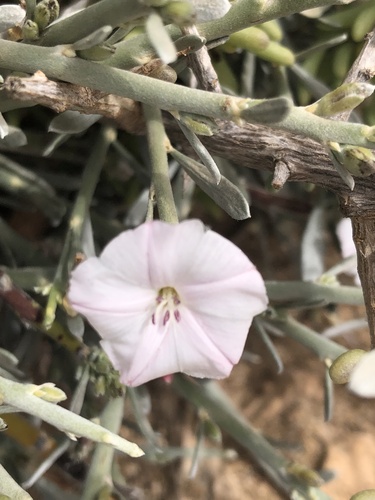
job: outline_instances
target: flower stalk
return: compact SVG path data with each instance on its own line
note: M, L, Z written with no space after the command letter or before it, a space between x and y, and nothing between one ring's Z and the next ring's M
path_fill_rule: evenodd
M177 211L176 209L171 185L168 173L169 169L166 147L167 140L163 123L161 111L156 107L143 104L143 111L146 122L147 134L151 164L152 176L152 184L155 195L156 202L160 219L171 224L178 224L178 219Z

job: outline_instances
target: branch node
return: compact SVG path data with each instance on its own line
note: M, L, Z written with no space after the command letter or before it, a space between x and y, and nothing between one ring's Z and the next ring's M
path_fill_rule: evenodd
M272 187L277 191L281 189L287 181L289 179L290 175L291 174L288 166L285 162L281 160L277 160L275 166L273 178L272 183Z

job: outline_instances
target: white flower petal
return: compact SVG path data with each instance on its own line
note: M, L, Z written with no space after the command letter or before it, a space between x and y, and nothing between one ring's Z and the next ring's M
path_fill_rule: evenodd
M148 255L149 251L149 242L152 230L152 224L146 223L133 230L129 230L122 233L111 241L105 248L100 257L102 264L114 272L126 282L136 284L138 286L147 288L151 287L149 273Z
M336 225L336 233L340 243L341 251L343 258L346 258L356 254L356 250L352 235L353 234L352 227L351 218L344 218Z
M187 310L182 312L181 322L171 321L164 330L152 324L148 325L140 335L140 340L135 353L131 356L123 339L118 338L115 342L102 342L103 347L114 365L122 374L121 379L124 384L131 386L138 386L150 380L178 372L183 372L196 377L222 378L229 375L233 365L225 353L221 352L201 328L192 314Z
M68 297L73 307L85 316L102 337L102 346L115 366L121 373L121 380L128 385L139 385L152 379L178 372L183 372L197 377L218 378L228 376L233 366L241 356L252 319L267 307L267 298L264 283L258 271L243 253L233 244L214 232L206 231L201 221L187 221L174 226L160 221L142 224L135 230L124 232L107 245L100 258L91 258L81 264L73 271Z
M365 353L354 368L351 374L349 384L349 389L353 392L362 397L369 398L375 397L375 350Z
M2 114L0 112L0 139L4 139L9 133L9 127Z
M350 218L344 218L336 225L336 232L340 245L342 255L344 259L352 256L356 254L356 249L353 237L352 223ZM352 269L345 271L350 275L354 277L355 284L359 286L361 285L360 279L356 267L353 267Z
M144 311L154 304L157 296L156 292L148 288L143 288L139 285L127 282L120 276L106 267L98 258L92 257L80 264L72 273L68 295L68 299L77 311L83 314L91 310L101 312L126 314L126 312L135 313Z

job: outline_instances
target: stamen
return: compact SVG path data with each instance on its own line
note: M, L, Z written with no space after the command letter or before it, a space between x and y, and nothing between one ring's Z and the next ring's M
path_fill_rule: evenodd
M180 312L177 307L181 302L179 297L175 289L171 287L164 287L160 289L156 298L156 306L154 311L151 317L152 324L156 325L160 320L163 326L165 326L171 318L178 322L181 320L181 316Z
M170 318L170 312L171 311L167 310L164 316L163 321L163 326L167 323Z

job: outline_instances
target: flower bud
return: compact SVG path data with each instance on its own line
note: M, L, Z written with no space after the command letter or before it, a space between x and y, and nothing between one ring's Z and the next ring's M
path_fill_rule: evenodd
M274 19L267 22L258 25L257 27L262 30L268 35L270 39L274 41L279 42L281 41L283 37L283 33L279 23L276 19Z
M35 396L46 401L53 403L57 403L67 399L66 395L62 390L58 388L52 383L45 383L37 387L34 383L29 385L31 393Z
M341 153L344 166L352 175L360 177L366 177L375 173L375 159L374 152L371 150L363 147L347 145L341 149Z
M39 29L38 24L33 21L29 20L27 20L24 24L22 28L22 35L25 40L37 40L39 37Z
M193 23L195 19L195 12L193 6L189 2L185 1L172 1L167 4L160 9L160 14L165 22L169 23L173 23L179 26L188 25Z
M321 117L330 117L343 112L351 111L356 107L363 102L363 100L372 95L375 87L367 83L352 82L354 83L345 83L333 91L328 93L315 103L305 108L309 111Z
M346 384L349 380L353 369L358 362L367 351L360 349L354 349L345 352L335 359L329 369L329 374L333 382L337 384Z
M268 61L281 65L290 65L294 63L295 59L294 54L289 49L270 39L266 32L256 27L250 27L231 35L228 42L223 47L228 51L233 51L238 48L246 50Z
M58 18L60 11L59 3L55 0L43 0L37 4L35 8L34 13L33 20L38 26L41 32L43 30L50 24Z
M180 121L196 134L206 136L212 136L217 129L217 126L214 121L207 118L203 116L194 115L187 113L180 113Z

